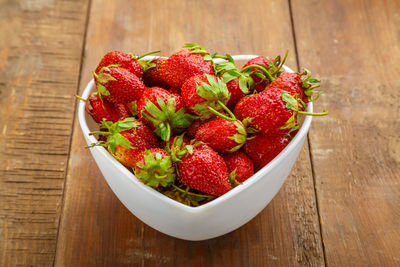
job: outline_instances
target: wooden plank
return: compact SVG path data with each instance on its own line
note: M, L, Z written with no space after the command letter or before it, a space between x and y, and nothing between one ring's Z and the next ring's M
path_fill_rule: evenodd
M85 26L87 1L0 1L0 159L0 266L48 266L53 264L63 195L63 190L73 122L75 101L73 95L77 89Z
M324 262L308 151L304 149L291 175L280 193L264 211L249 223L232 233L208 241L194 242L179 240L160 233L145 225L127 211L109 189L88 151L84 149L85 144L79 126L75 123L66 187L65 204L61 224L55 266L99 266L150 265L185 266L192 264L199 266L261 266L269 264L276 266L301 265L322 266ZM288 65L296 66L288 3L280 1L270 1L267 6L264 1L252 1L244 6L241 2L231 1L229 5L219 1L159 1L131 2L129 6L123 1L116 1L104 8L105 1L94 1L91 9L82 75L81 90L91 78L90 71L95 68L102 55L111 50L120 50L139 54L149 50L160 49L167 55L177 50L186 42L196 42L206 47L211 51L228 52L232 54L243 53L252 53L266 55L276 55L284 52L288 47L292 52ZM279 28L269 29L279 21Z
M330 112L329 117L314 120L310 136L317 193L322 225L322 230L326 251L326 260L328 266L400 266L400 260L400 127L400 85L399 81L400 43L399 27L400 19L400 1L347 1L343 0L333 1L293 1L294 22L301 66L308 67L321 75L325 95L320 99L317 109L327 108Z

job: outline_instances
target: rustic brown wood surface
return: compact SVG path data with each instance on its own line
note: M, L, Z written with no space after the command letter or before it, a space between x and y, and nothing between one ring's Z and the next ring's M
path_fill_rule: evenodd
M400 3L396 1L348 1L344 0L304 1L201 1L108 1L104 0L72 1L0 1L0 211L0 266L287 266L400 266L400 260L400 105L400 34ZM329 117L314 119L309 139L285 184L275 198L258 216L236 231L214 239L200 242L183 241L163 234L145 225L124 207L109 188L88 151L75 115L76 102L72 94L83 90L101 56L112 49L140 53L161 48L163 55L169 55L188 41L199 43L211 51L246 54L276 55L290 49L288 64L291 68L308 67L321 78L324 94L317 103L316 109L328 108Z
M87 1L0 1L0 156L0 266L48 266L54 263L56 243L63 197L63 191L70 146L75 103L73 95L77 90L81 60L81 53L85 28Z
M327 107L331 113L327 118L314 120L310 135L311 148L316 185L327 263L332 266L400 266L400 93L400 23L400 1L341 1L293 1L293 15L300 65L311 69L321 76L325 93L316 107Z

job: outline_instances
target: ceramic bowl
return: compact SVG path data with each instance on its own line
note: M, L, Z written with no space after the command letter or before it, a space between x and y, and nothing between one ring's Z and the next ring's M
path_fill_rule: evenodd
M263 210L278 192L290 172L303 145L312 120L312 116L306 116L297 134L282 152L268 164L243 183L222 196L208 203L198 207L190 207L175 201L165 196L142 183L126 168L111 156L104 147L94 147L90 149L94 159L111 189L132 214L154 229L171 236L187 240L203 240L213 238L230 232L245 224ZM94 136L89 135L90 131L97 130L92 118L85 111L85 103L80 101L78 109L79 122L84 136L88 145L97 142ZM94 80L90 80L81 96L86 99L94 89ZM245 62L255 57L254 55L238 55L233 57L237 61ZM307 112L313 112L313 105L309 102ZM294 72L285 66L285 72ZM154 57L146 57L150 59Z

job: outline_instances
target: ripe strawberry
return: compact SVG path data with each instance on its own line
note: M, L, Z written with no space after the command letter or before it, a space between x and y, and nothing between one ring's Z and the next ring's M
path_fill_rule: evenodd
M135 126L128 130L139 136L147 142L152 148L155 147L159 147L159 143L157 138L153 131L141 121L133 118L129 118L134 122Z
M244 153L240 151L238 151L231 154L224 155L223 158L227 166L230 178L234 183L235 179L237 182L242 183L254 174L254 167L253 163L249 157Z
M235 78L226 83L227 88L231 95L226 105L229 108L234 108L239 101L245 96L245 92L243 92L239 86L239 79L237 78Z
M134 172L136 177L141 181L149 186L155 188L162 187L166 187L174 183L176 175L175 166L171 159L171 157L165 150L158 148L151 148L151 149L143 151L136 157L136 163L134 167Z
M305 104L312 100L311 97L313 93L312 90L318 87L319 80L311 77L311 72L305 70L302 74L296 73L286 73L288 72L283 73L270 84L267 88L279 88L280 90L289 92L292 95L301 99ZM307 76L304 78L301 76Z
M270 81L266 78L262 78L259 76L263 75L263 72L259 71L259 69L260 68L253 67L255 68L251 68L251 72L254 72L258 70L258 75L253 73L251 76L253 79L255 83L254 88L257 92L261 92L262 91L266 88ZM253 65L261 65L265 67L267 69L269 69L269 66L273 63L273 59L271 58L267 58L263 56L259 56L248 61L243 67L243 69L248 66Z
M127 119L113 123L109 121L103 120L101 124L101 129L107 129L107 132L100 131L90 133L93 134L103 135L107 136L106 142L100 142L96 144L92 144L90 147L97 145L105 146L115 159L127 167L133 167L135 164L137 155L145 149L151 148L151 145L143 138L137 134L133 131L131 129L137 126L136 119L132 118L127 118Z
M221 117L217 117L210 121L203 124L197 131L195 136L196 140L203 142L219 153L230 153L239 150L243 146L246 141L247 135L246 130L242 123L237 120L231 121Z
M134 74L123 68L111 65L107 67L103 67L100 71L99 74L93 73L100 96L109 101L115 103L128 103L139 99L142 95L145 90L145 87L141 80Z
M210 120L203 120L197 119L199 120L195 120L189 127L186 132L189 137L194 138L195 138L196 133L199 128L205 123L209 121Z
M289 137L285 136L266 136L259 133L254 135L254 138L247 141L244 147L245 152L251 159L256 167L259 168L263 167L267 164L279 154L287 145L290 141Z
M116 103L117 104L111 103L105 100L101 101L101 100L97 93L94 93L90 95L85 104L85 108L86 112L90 115L96 123L100 123L104 119L109 120L107 121L117 122L118 120L122 120L129 117L129 115L124 105Z
M224 110L225 105L229 99L230 95L225 83L220 79L214 76L206 74L195 76L188 79L183 85L181 89L181 93L183 100L190 111L199 116L203 119L211 118L215 114L209 109L211 108L215 110L220 111Z
M181 96L170 93L164 89L157 87L152 87L145 91L137 104L138 115L141 120L146 122L163 140L168 141L172 133L180 133L190 126L194 118L194 116L187 113L183 102Z
M283 135L299 128L298 115L300 109L304 109L302 105L296 100L286 91L282 91L278 88L271 88L260 93L243 98L236 106L234 112L235 116L239 119L248 121L248 125L258 130L265 135ZM287 104L290 99L293 104L288 107Z
M176 53L170 56L160 67L160 73L163 80L171 86L175 88L181 88L185 81L191 77L196 75L205 74L214 74L214 70L212 60L210 56L207 51L203 48L195 44L186 44L183 48L187 48Z
M188 153L178 164L179 171L179 175L178 179L184 184L194 189L216 196L220 196L229 191L231 187L229 180L227 167L222 157L216 152L206 145L199 145L201 146L194 147L192 153Z
M149 63L153 65L147 69L143 74L143 81L146 86L151 87L157 87L168 88L170 87L167 83L162 80L160 70L161 65L167 61L167 59L165 58L158 58L152 61Z
M134 74L138 77L142 77L143 71L142 67L141 66L135 56L121 52L117 51L113 51L115 52L110 52L105 55L100 62L95 71L96 74L99 74L102 68L111 65L118 65L123 68Z

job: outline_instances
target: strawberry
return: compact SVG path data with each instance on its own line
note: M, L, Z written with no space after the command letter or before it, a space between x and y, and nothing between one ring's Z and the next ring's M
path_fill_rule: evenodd
M244 182L246 180L254 174L254 167L253 163L249 157L244 153L240 151L238 151L233 153L222 156L227 166L231 182L235 182L236 181L240 183Z
M305 104L312 100L313 89L319 87L319 80L311 77L311 71L305 70L302 74L296 73L286 73L288 72L283 73L270 84L268 88L279 88L280 90L289 92L292 95L301 99ZM307 76L304 78L301 76Z
M227 103L227 107L232 108L236 105L239 100L249 93L249 88L253 87L254 81L249 74L245 73L241 73L236 66L234 61L232 57L228 54L225 56L220 56L214 55L214 57L224 58L228 62L220 63L214 63L214 67L216 71L216 76L220 77L226 84L227 88L230 93L230 97Z
M240 121L236 120L232 121L221 117L217 117L212 120L201 125L197 131L195 136L196 140L203 142L219 153L230 153L236 151L242 147L246 141L247 136L246 129Z
M159 147L159 144L158 140L156 136L149 127L145 125L142 121L133 118L129 118L135 123L135 126L128 130L139 136L147 142L150 146L151 147Z
M199 120L196 120L191 124L187 130L187 132L186 132L189 137L194 138L195 138L195 135L197 131L200 127L202 125L206 122L210 120L203 120L197 119Z
M247 141L244 147L245 152L251 159L256 167L259 168L263 167L267 164L279 154L287 145L290 141L290 138L286 136L266 136L262 134L258 133L254 135L254 138Z
M102 68L111 65L118 65L123 68L127 69L130 72L134 74L138 77L142 77L143 71L142 67L141 66L135 56L121 52L117 51L113 51L115 52L110 52L105 55L100 62L97 67L95 71L96 74L99 74Z
M227 167L222 157L210 147L206 145L202 145L198 146L194 146L191 152L184 156L178 164L179 174L178 178L183 184L195 189L211 195L220 196L229 191L231 187L229 180Z
M198 45L189 43L184 46L184 49L170 56L160 67L160 73L163 80L171 86L175 88L181 88L185 81L191 77L196 75L205 74L214 74L214 70L212 61L211 57L205 49Z
M86 101L85 105L85 109L87 113L91 116L96 123L100 123L104 119L109 120L107 121L117 122L118 120L122 120L129 117L129 115L124 105L116 103L117 104L111 103L105 100L101 101L101 100L97 93L92 93Z
M181 96L170 93L164 89L157 87L153 87L146 90L140 99L137 104L138 115L141 120L146 122L163 140L168 141L172 133L180 133L189 127L195 117L187 113L183 102Z
M161 65L165 63L168 60L165 58L158 58L151 61L150 64L154 64L146 70L143 74L143 81L146 86L151 87L157 87L168 88L170 87L167 83L162 80L160 70Z
M106 142L100 142L96 144L92 144L90 147L98 145L105 146L115 159L127 167L134 167L136 160L137 155L145 149L151 148L151 145L143 138L130 129L137 127L137 121L133 118L127 118L127 119L113 123L109 121L103 120L101 124L101 129L106 129L109 131L105 132L104 131L92 132L91 134L105 135L107 138Z
M166 187L174 183L176 175L175 168L175 164L172 162L171 157L165 150L158 148L150 148L152 149L142 151L136 158L136 163L134 166L134 172L136 177L141 181L149 186L155 188L162 187Z
M237 78L235 78L226 83L227 88L231 95L226 105L229 108L234 108L239 101L245 96L245 92L242 91L239 85L239 79Z
M214 114L213 110L220 111L228 109L225 106L225 105L229 99L230 95L225 83L220 79L214 76L206 74L191 77L184 83L181 89L181 93L183 100L190 111L197 115L199 115L201 119L206 119L211 118Z
M250 74L253 79L255 83L254 88L257 92L260 92L264 90L267 86L269 82L269 81L266 77L262 78L259 76L263 76L263 72L260 71L260 68L254 67L249 70L254 74ZM249 66L252 65L263 65L267 70L272 63L273 63L273 59L264 57L265 56L260 56L250 60L244 65L242 69L244 69ZM259 71L256 73L253 72Z
M296 100L286 91L282 91L278 88L271 88L261 93L243 98L236 106L234 112L235 116L239 119L248 121L250 126L258 130L265 135L283 135L299 128L298 114L300 110L304 109L303 105ZM288 107L287 104L290 99L292 104Z
M102 97L107 100L114 103L128 103L139 99L142 95L145 90L145 87L141 80L134 74L123 68L114 65L110 65L102 68L98 74L93 73L96 83L98 91L100 97Z

